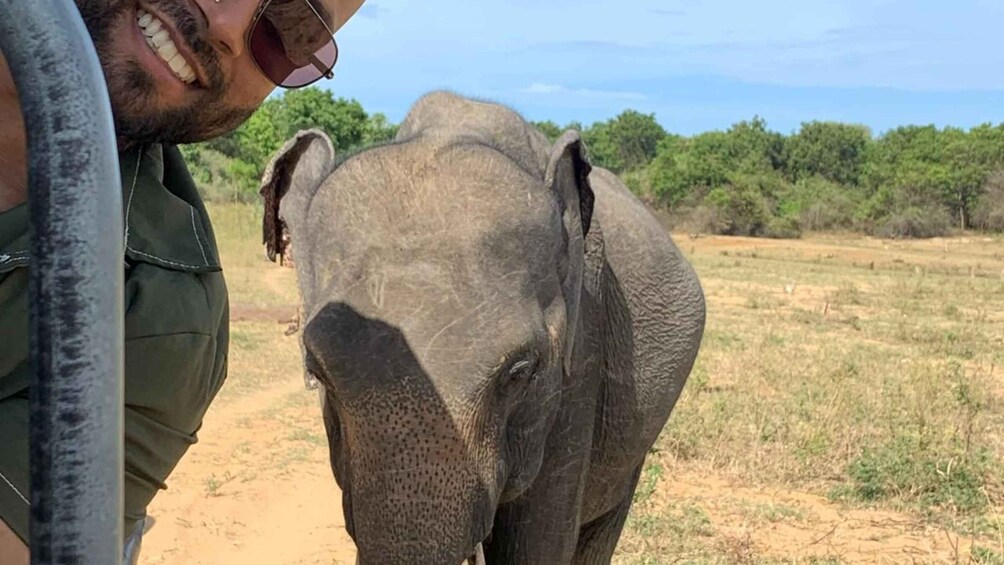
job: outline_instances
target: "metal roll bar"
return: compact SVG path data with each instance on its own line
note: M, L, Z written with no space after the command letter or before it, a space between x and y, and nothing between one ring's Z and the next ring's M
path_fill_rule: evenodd
M16 83L28 136L30 232L30 348L32 380L30 395L30 462L31 504L30 545L32 565L69 564L115 565L122 560L123 400L123 236L122 195L115 134L107 89L96 52L73 0L0 0L0 47Z

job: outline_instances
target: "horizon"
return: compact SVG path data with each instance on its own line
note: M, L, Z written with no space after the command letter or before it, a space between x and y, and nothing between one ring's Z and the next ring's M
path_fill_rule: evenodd
M397 124L420 95L440 88L509 105L532 121L551 120L563 126L575 120L587 126L631 109L654 116L668 132L686 135L725 128L758 115L772 130L790 134L809 121L834 121L866 125L875 136L906 125L969 128L1004 122L1004 76L993 71L1004 66L1004 35L996 33L994 23L1004 17L1004 6L985 0L963 0L946 7L934 1L887 0L879 5L868 0L811 0L795 7L780 0L765 0L753 6L734 0L718 0L697 5L691 0L597 0L553 0L545 5L527 0L477 6L457 0L432 0L420 6L377 1L368 2L337 36L342 52L334 80L317 83L340 97L357 99L369 112L380 112Z

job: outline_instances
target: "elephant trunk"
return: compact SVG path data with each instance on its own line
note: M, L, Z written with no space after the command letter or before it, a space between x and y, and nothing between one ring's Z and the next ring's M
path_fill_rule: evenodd
M480 543L476 546L474 555L466 560L462 565L486 565L484 554L483 545L484 544ZM363 565L363 563L357 554L356 565Z
M501 481L493 442L485 442L482 433L474 432L479 439L473 442L465 431L479 428L467 421L462 425L454 425L456 412L449 410L437 414L425 403L421 410L398 398L396 407L378 417L369 412L364 419L349 409L342 419L344 441L349 453L347 460L348 488L343 495L347 524L358 548L360 561L363 565L382 563L458 565L471 557L477 563L477 547L488 535L491 529Z

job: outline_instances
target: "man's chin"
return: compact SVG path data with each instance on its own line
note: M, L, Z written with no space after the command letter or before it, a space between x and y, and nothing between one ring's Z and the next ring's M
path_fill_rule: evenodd
M228 133L240 126L255 110L225 107L217 101L201 102L179 107L151 101L144 105L135 104L133 100L122 100L117 104L113 95L113 109L115 116L116 131L121 143L133 144L162 143L182 144L203 142Z

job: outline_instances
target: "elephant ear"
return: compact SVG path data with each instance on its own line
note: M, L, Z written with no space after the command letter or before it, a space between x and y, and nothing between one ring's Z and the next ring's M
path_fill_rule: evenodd
M259 191L263 200L263 240L269 260L275 262L277 255L282 264L291 236L287 231L290 226L302 226L309 203L314 193L333 168L335 157L334 147L329 137L319 129L300 131L293 139L289 140L272 160L266 170Z
M546 174L546 184L552 188L566 208L565 212L568 220L577 219L582 231L573 230L584 238L588 233L592 218L594 203L594 194L589 181L592 166L589 162L585 145L577 131L568 130L554 143ZM569 231L569 237L574 234Z
M585 237L588 233L592 222L594 203L594 195L589 179L592 168L587 156L586 148L578 132L570 130L564 133L553 146L545 177L545 183L555 195L561 207L567 246L566 253L558 267L566 303L568 328L573 331L577 324L585 261ZM566 362L570 361L571 340L569 340Z

